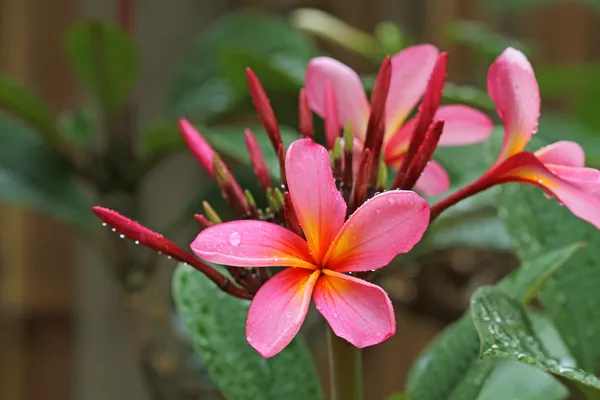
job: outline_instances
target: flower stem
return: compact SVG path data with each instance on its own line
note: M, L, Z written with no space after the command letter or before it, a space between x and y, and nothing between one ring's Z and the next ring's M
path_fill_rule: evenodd
M331 392L331 400L362 400L363 396L362 391L362 369L360 349L356 348L343 339L339 337L328 327L328 339L330 370Z

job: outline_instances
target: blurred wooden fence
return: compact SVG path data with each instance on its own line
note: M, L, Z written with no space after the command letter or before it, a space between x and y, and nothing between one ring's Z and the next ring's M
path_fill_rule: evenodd
M4 206L0 210L0 399L7 400L62 400L69 397L74 328L73 301L73 234L67 226L21 208ZM481 20L493 28L529 41L539 49L542 63L566 62L575 63L592 60L599 55L600 22L598 15L585 6L575 2L545 5L530 10L500 14L493 12L488 5L490 1L474 0L239 0L230 7L250 6L281 13L299 7L317 7L329 12L364 30L371 31L379 20L398 21L421 41L430 41L451 51L450 77L458 81L469 79L469 56L459 45L448 48L444 25L458 19ZM78 10L82 5L74 0L0 0L0 71L18 78L33 88L57 110L63 109L74 94L73 79L64 59L61 34L74 21ZM368 363L366 384L375 399L400 388L408 365L425 342L434 334L438 327L433 321L424 321L407 314L399 316L399 335L384 345L365 354ZM192 8L191 0L158 2L145 12L161 15L161 10L174 7ZM167 54L174 59L179 55L169 53L168 43L145 43L142 35L143 49L153 54ZM362 70L369 65L358 56L334 48L335 55ZM180 21L173 20L154 25L154 29L181 31ZM152 86L158 77L147 75L141 86ZM404 327L412 324L411 332L405 332ZM119 374L119 366L115 364L115 374Z

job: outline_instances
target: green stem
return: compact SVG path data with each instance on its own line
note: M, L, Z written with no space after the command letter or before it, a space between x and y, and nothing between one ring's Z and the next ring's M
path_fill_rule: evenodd
M341 338L335 335L332 330L328 328L328 339L330 370L331 392L331 400L362 400L363 396L362 391L362 373L361 354L360 350Z

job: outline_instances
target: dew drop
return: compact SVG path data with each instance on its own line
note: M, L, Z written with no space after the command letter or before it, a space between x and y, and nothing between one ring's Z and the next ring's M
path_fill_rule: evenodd
M228 237L228 241L230 245L236 247L240 244L241 240L241 235L237 232L232 232Z
M248 336L247 338L247 342L250 343L252 343L252 338Z
M105 227L107 226L107 223L102 223L102 226Z
M319 311L323 310L322 309L322 307L318 305L317 304L316 309Z
M124 234L120 234L119 238L120 237L122 239L126 238L125 237L125 235Z
M339 317L340 316L336 313L334 313L333 316L334 319L338 319Z
M171 256L167 256L167 260L168 258L169 260L173 258Z
M136 245L140 243L140 242L141 241L137 240L134 242Z
M116 229L114 228L112 228L112 232L116 232Z
M285 315L286 319L289 319L287 320L291 319L291 315L292 314L288 313Z

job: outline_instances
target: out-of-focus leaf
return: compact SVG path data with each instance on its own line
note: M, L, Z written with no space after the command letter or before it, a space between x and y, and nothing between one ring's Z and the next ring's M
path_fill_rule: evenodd
M400 393L396 393L398 394L393 394L386 398L386 400L407 400L407 398L404 394Z
M217 384L226 398L230 400L271 400L288 399L293 400L322 399L319 381L308 349L300 337L296 337L280 354L268 359L263 358L246 342L245 325L249 302L234 298L224 293L203 275L188 265L180 265L174 274L173 283L173 294L178 311L181 315L198 353L213 379Z
M59 135L56 124L56 120L48 106L36 95L16 81L4 75L0 75L0 109L6 110L12 115L22 120L44 136L50 143L55 143L59 139Z
M479 341L470 316L468 313L448 328L430 344L413 366L408 378L407 387L407 394L413 400L435 400L460 399L465 400L476 399L471 395L479 393L487 377L495 367L486 363L481 363L478 357L479 347ZM538 289L545 283L552 274L570 258L581 245L570 245L523 263L519 269L501 281L497 287L512 297L518 299L524 303L529 302Z
M107 110L113 110L121 106L134 83L138 62L135 44L130 36L115 24L106 22L92 21L79 23L68 30L66 38L66 45L71 62L79 76L92 96Z
M400 26L394 22L388 21L383 21L376 26L375 31L375 36L378 41L383 55L394 55L409 45L408 39Z
M85 109L77 109L60 116L59 121L62 133L64 138L78 147L87 145L90 143L92 136L92 119L90 111Z
M500 289L491 287L479 288L472 298L471 303L471 314L481 342L481 356L505 358L538 368L543 371L551 373L567 386L572 393L585 394L587 399L600 399L600 380L592 374L568 365L563 365L558 361L549 356L534 332L527 314L520 304Z
M459 104L465 104L487 112L494 112L495 108L494 104L486 92L474 86L466 85L459 85L451 82L447 82L444 87L443 96L444 103Z
M549 4L563 3L567 3L567 0L487 0L487 2L493 11L503 12L520 11L532 8L539 7ZM600 4L595 0L570 0L569 3L574 2L585 4L599 11L600 11Z
M512 47L522 51L526 54L530 55L532 51L530 46L515 38L507 37L493 31L488 27L480 22L470 21L458 21L449 25L448 32L451 41L455 43L463 44L468 46L487 61L492 61L497 57L508 47Z
M262 55L254 53L242 48L229 47L225 47L220 51L221 69L224 79L230 84L232 89L241 96L245 95L249 96L247 87L246 72L246 68L250 67L259 78L266 91L275 90L281 91L296 92L301 88L303 84L306 65L305 60L299 60L287 58L266 58Z
M240 95L222 75L221 52L235 50L251 54L254 60L269 60L264 63L282 68L290 67L291 76L303 75L305 67L316 52L311 42L299 32L288 25L285 20L275 16L252 11L241 11L229 15L217 21L198 36L183 59L174 78L166 108L168 115L175 117L192 114L205 118L228 111L240 101ZM245 74L243 69L239 74Z
M306 8L302 8L293 11L289 16L290 24L299 30L309 33L326 40L336 45L359 54L363 56L380 62L386 54L382 50L373 36L349 24L333 15L318 9Z
M180 132L176 121L161 119L155 122L142 132L139 144L141 159L150 160L167 153L181 149L185 147L185 142Z
M22 205L86 228L91 220L90 205L82 187L76 180L73 172L56 151L33 132L22 125L5 118L0 118L0 176L0 200L5 202Z

